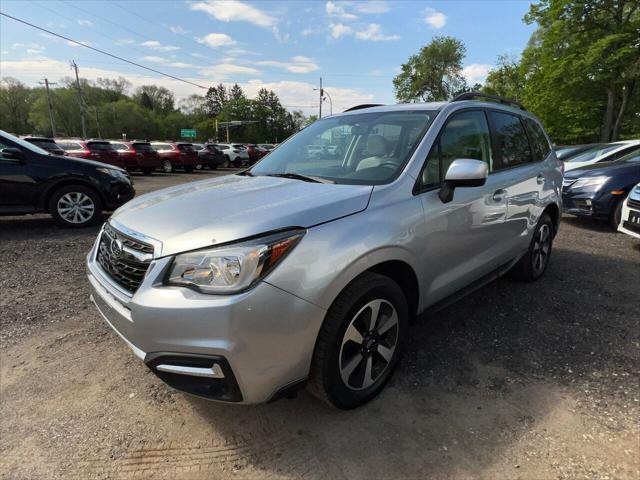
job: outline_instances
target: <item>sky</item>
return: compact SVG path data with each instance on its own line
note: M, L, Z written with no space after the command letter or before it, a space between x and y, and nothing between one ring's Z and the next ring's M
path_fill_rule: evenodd
M342 1L244 1L235 0L145 1L1 0L0 11L69 38L205 87L222 82L229 85L237 82L251 98L262 87L274 90L288 110L302 110L307 114L317 113L319 77L331 100L323 104L324 112L339 111L361 103L394 103L392 79L400 70L400 66L435 36L449 35L462 40L466 47L463 73L470 83L482 82L500 54L519 55L522 51L535 27L521 21L530 6L530 1L404 1L400 0ZM168 87L179 100L193 94L205 95L205 89L156 74L87 49L2 16L0 20L0 76L14 77L33 87L45 76L52 82L71 75L70 60L76 60L81 76L88 79L125 77L134 87L151 83Z

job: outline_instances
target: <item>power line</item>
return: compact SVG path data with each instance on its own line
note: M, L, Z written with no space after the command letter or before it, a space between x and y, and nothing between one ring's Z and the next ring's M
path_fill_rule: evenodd
M3 12L0 12L1 15L31 27L63 39L78 45L119 60L166 77L204 89L207 89L207 87L197 84L188 80L177 77L160 71L123 58L100 49L93 47L43 28L23 20L7 14Z

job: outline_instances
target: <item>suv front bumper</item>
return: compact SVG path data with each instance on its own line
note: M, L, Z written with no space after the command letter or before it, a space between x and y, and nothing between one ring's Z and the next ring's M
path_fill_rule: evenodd
M163 286L162 280L172 258L154 259L139 289L132 295L114 284L95 259L98 241L87 257L88 278L93 302L106 321L146 365L169 385L192 394L216 400L246 403L267 402L288 386L298 383L307 378L318 331L326 314L325 310L263 281L250 290L236 295L206 295L183 287Z

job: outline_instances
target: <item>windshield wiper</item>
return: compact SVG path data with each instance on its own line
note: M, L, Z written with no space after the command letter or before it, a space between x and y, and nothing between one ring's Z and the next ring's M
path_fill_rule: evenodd
M313 176L308 176L300 174L294 173L274 173L272 174L266 174L265 176L284 178L299 180L307 182L316 183L334 183L324 178Z
M254 176L249 169L244 171L240 172L235 175L248 176Z

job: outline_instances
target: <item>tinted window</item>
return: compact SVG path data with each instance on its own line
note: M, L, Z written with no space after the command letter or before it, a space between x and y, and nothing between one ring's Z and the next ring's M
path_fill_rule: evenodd
M519 117L511 114L493 111L490 111L489 114L495 134L496 146L496 163L495 170L505 169L524 164L531 161L531 152L529 143L521 121Z
M113 151L115 150L114 146L107 142L88 142L87 145L90 151Z
M183 152L189 152L194 151L194 149L193 145L189 144L178 144L177 146L180 151Z
M607 145L605 146L598 146L591 149L581 154L566 160L568 162L580 162L592 160L613 150L620 147L617 145Z
M113 147L118 150L128 150L127 146L125 144L119 143L112 143Z
M80 144L76 142L62 141L57 141L58 145L62 148L67 151L78 150L83 150L83 148Z
M152 146L148 143L132 143L133 147L137 150L144 151L151 151L153 150Z
M621 150L617 152L609 157L598 162L603 161L601 162L608 161L614 161L620 159L628 154L635 152L639 150L640 150L640 145L636 145L636 146L629 147Z
M471 159L482 160L488 164L491 172L492 168L492 156L489 129L486 118L485 113L481 111L468 111L452 115L440 133L436 141L429 152L426 163L421 176L422 187L427 187L440 185L451 163L457 159Z
M199 151L203 150L204 147L203 146L194 144L193 147L194 150Z
M534 157L534 161L542 161L547 157L551 150L549 143L540 125L532 119L525 118L524 121L530 141Z

